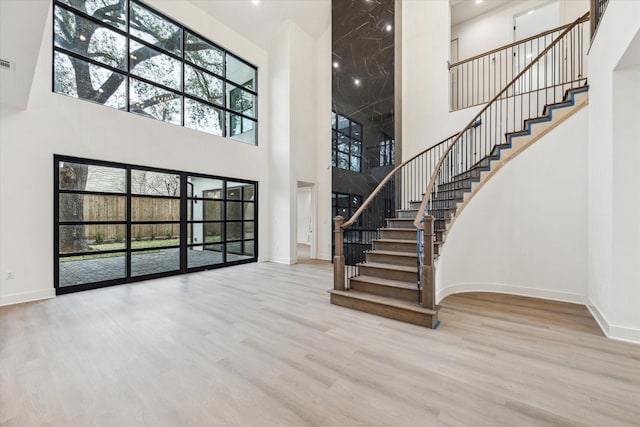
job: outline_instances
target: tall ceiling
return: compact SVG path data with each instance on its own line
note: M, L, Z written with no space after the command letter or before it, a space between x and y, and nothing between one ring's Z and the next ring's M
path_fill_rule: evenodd
M193 4L253 42L265 49L269 48L276 36L283 22L291 20L311 36L317 38L329 27L331 16L331 0L260 0L257 5L251 0L190 0Z

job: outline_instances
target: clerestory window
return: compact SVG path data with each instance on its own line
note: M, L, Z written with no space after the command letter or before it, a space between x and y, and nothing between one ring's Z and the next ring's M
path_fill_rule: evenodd
M136 0L54 0L53 91L62 94L151 118L251 144L257 145L257 68L212 42Z

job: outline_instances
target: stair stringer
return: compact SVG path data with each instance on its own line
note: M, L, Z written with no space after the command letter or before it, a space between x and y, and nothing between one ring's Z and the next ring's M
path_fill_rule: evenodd
M505 165L576 113L588 105L588 88L580 88L570 92L571 103L567 105L550 106L548 116L542 118L530 120L527 125L526 133L508 136L508 147L501 148L498 152L499 158L489 161L489 167L481 172L479 179L472 182L471 191L465 193L462 202L457 203L456 212L446 226L446 231L443 237L443 244L446 240L447 234L464 209L485 184Z

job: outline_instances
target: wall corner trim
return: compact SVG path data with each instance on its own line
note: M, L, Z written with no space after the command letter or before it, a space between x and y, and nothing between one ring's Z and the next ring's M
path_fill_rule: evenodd
M587 307L607 338L620 341L628 342L636 344L640 344L640 329L629 328L620 326L612 325L593 301L589 298L587 298Z

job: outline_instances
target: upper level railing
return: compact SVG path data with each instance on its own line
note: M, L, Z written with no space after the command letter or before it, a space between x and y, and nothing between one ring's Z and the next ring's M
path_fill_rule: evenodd
M438 209L434 202L440 187L453 182L471 182L480 168L487 166L489 160L498 154L500 148L509 145L509 134L523 130L523 124L525 120L543 116L545 107L562 101L566 90L586 85L586 55L589 37L589 12L565 28L557 37L526 64L509 83L505 85L469 123L448 147L446 152L439 161L431 178L414 224L418 228L422 227L420 222L425 214L433 215L436 223L447 221L447 209Z
M573 24L568 24L563 26L546 31L536 35L492 50L470 58L449 65L450 85L450 109L453 111L487 103L500 91L538 55L548 47L564 31ZM591 0L597 2L606 4L606 0ZM589 18L581 18L585 23Z
M591 0L591 40L594 37L600 22L608 4L609 0Z
M371 250L373 240L379 238L379 229L385 226L385 219L396 217L396 209L409 209L412 202L421 202L431 175L439 161L456 135L446 139L414 156L396 167L383 178L374 190L355 213L345 223L340 216L335 225L335 255L343 258L345 269L339 272L334 272L334 280L336 284L336 289L344 289L345 278L359 275L358 264L364 261L366 251ZM343 261L336 262L334 257L334 268ZM410 221L413 216L407 217Z

